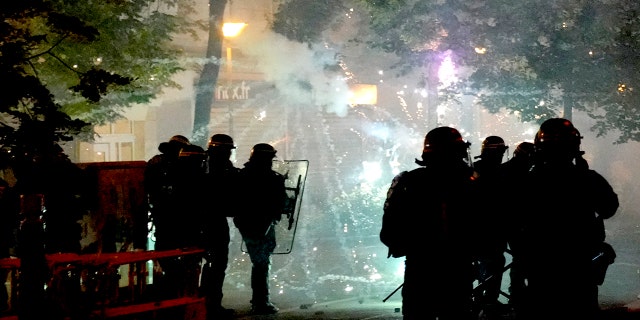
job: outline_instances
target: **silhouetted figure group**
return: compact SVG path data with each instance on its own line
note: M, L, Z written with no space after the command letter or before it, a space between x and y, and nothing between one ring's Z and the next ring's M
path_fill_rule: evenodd
M499 319L500 295L505 295L517 319L599 319L598 288L615 256L613 248L605 242L604 220L613 216L619 207L618 196L604 177L589 167L580 148L582 136L568 119L553 118L542 123L532 142L518 143L511 159L503 162L508 147L500 136L488 136L482 143L479 160L473 162L469 154L470 145L455 128L443 126L426 133L420 159L414 160L419 168L402 172L393 178L384 204L380 240L388 247L388 257L404 258L405 268L402 290L402 310L404 319L462 320L467 319ZM222 306L223 286L229 259L230 218L239 231L251 260L252 314L276 314L278 309L270 300L269 277L272 255L276 246L275 228L284 213L287 199L284 177L271 168L277 151L271 144L254 144L247 162L237 169L231 160L235 145L231 136L214 133L205 149L191 144L186 137L177 134L158 146L160 153L148 161L144 180L155 237L155 250L204 248L204 259L200 256L161 259L154 268L157 290L168 298L197 293L204 297L208 319L229 319L235 312ZM86 209L81 170L72 163L57 145L14 167L16 180L9 176L5 163L0 163L0 209L16 216L3 215L0 258L9 256L14 247L26 268L21 271L21 287L32 289L21 297L21 318L35 319L37 310L26 304L45 305L46 299L43 283L50 279L44 253L80 252L80 233L78 221ZM65 305L75 310L54 309L53 319L75 311L71 318L83 319L82 307ZM79 278L71 272L67 275L71 295L78 293ZM509 272L508 294L501 290L503 274ZM7 300L7 291L0 291L1 302ZM511 263L506 265L505 253L511 254ZM0 311L8 307L0 303Z
M154 226L155 250L162 250L195 248L201 246L200 226L199 222L204 216L207 206L203 203L202 192L203 173L205 159L202 148L190 144L187 138L176 134L167 142L161 143L158 148L161 153L153 157L148 161L144 176L145 190L148 195L150 214ZM169 258L158 261L155 270L154 280L157 287L156 291L166 297L182 296L194 293L196 289L195 284L199 275L199 262L197 257L189 256L177 259Z
M402 289L403 319L501 319L504 305L499 300L500 295L507 297L511 317L528 320L539 319L599 319L598 286L602 284L608 265L612 263L616 253L605 241L603 220L614 215L619 205L617 194L603 176L589 168L580 148L582 136L568 119L552 118L542 123L533 141L520 143L509 160L502 162L508 147L500 136L489 136L483 141L480 159L472 164L468 151L469 145L455 128L441 127L429 131L425 138L421 160L416 160L419 168L398 174L391 183L384 206L380 240L389 248L389 257L405 258L405 271ZM509 293L501 291L503 273L509 269ZM506 266L505 253L510 253L512 262Z
M160 260L158 268L158 291L173 295L181 295L189 283L195 283L188 275L198 275L198 267L202 269L199 292L205 299L207 319L222 319L231 317L235 311L222 307L223 287L228 261L230 237L228 218L232 218L242 237L252 263L251 276L252 297L251 302L253 314L275 314L279 309L270 301L269 286L269 272L271 264L271 256L276 246L274 225L280 221L286 201L285 178L271 168L277 151L271 145L264 143L256 144L243 168L236 168L231 161L232 152L235 147L232 137L224 134L214 134L209 141L207 150L192 145L186 137L177 135L159 145L160 154L149 160L145 175L145 182L156 239L155 250L162 250L201 247L205 250L204 265L200 266L200 261L192 261L183 257Z
M82 319L88 316L81 300L81 285L79 272L71 267L65 272L52 272L47 264L46 254L73 253L80 253L82 230L79 221L87 213L88 207L85 191L86 182L82 170L69 159L57 143L43 142L32 144L19 153L6 152L2 150L0 169L0 209L2 234L0 240L0 258L15 256L20 258L20 283L13 306L17 306L17 313L21 319L40 319L42 310L46 308L49 319ZM0 293L0 312L7 309L7 292L4 285ZM6 279L7 268L0 272L2 279Z
M251 284L253 291L251 302L253 314L273 314L279 310L270 300L269 279L272 253L276 246L275 227L285 213L286 196L284 176L271 169L277 150L266 142L256 144L243 168L236 168L231 160L235 146L232 138L224 134L214 134L210 139L206 150L191 143L185 136L175 135L158 146L159 153L148 160L144 173L144 185L153 233L155 240L153 249L159 251L181 249L204 249L205 255L183 255L176 258L164 258L155 262L153 283L155 296L150 298L163 300L198 295L204 297L207 319L223 319L232 317L234 310L222 307L223 287L229 257L230 231L228 218L232 218L242 237L252 263ZM21 259L19 300L14 302L22 319L39 319L45 307L50 319L87 319L90 305L82 301L80 273L74 268L53 276L47 264L46 254L69 253L81 253L82 228L79 222L89 210L91 197L87 179L82 169L70 161L58 144L34 146L32 151L26 152L18 158L12 158L9 152L0 152L0 254L0 258L16 256ZM0 293L0 313L8 309L8 292L3 284ZM179 308L172 308L163 313L164 318L171 319L181 317ZM8 275L8 269L2 269L0 275L4 280Z

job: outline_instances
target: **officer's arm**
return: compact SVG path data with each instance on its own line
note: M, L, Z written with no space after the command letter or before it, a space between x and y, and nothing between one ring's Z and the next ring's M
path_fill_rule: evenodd
M612 217L616 212L619 206L619 201L618 196L615 192L612 187L604 177L596 172L592 170L592 179L595 193L594 198L596 212L600 218L606 219Z

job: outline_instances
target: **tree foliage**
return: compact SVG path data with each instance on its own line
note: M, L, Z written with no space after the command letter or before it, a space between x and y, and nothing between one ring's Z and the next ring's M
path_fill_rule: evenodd
M345 8L343 2L339 0L319 0L315 1L301 0L288 0L279 6L272 23L272 29L276 32L283 35L292 41L296 41L302 43L314 43L321 39L321 35L331 24L336 18L336 14L340 12Z
M589 1L575 0L553 1L537 0L518 2L502 0L448 1L400 0L361 0L367 5L371 18L371 27L378 37L370 45L401 56L403 67L414 68L438 59L440 53L450 50L457 65L468 67L471 73L460 86L462 93L475 95L481 105L493 112L504 110L517 114L523 121L543 121L549 117L562 116L570 118L572 110L585 111L595 122L593 129L600 135L612 133L618 136L617 142L640 141L640 116L636 86L640 78L638 64L640 21L640 3L630 0L607 0Z
M19 152L77 138L90 140L93 136L93 127L118 119L125 109L135 104L148 102L168 86L178 86L171 79L172 74L183 69L178 58L182 52L171 46L172 35L178 32L191 32L197 22L185 20L188 10L192 10L191 0L116 0L94 1L44 0L25 0L21 1L3 1L0 5L0 71L3 75L0 88L0 146Z

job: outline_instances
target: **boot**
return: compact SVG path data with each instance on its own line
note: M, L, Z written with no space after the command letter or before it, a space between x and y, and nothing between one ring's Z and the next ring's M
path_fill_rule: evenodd
M266 302L260 303L258 304L252 303L251 314L256 315L267 315L276 314L279 310L274 304L268 301Z
M252 305L251 314L261 315L274 314L280 310L269 301L268 273L269 269L268 267L257 267L252 267L251 284L253 293L251 303Z
M207 317L207 320L218 319L231 319L235 313L236 310L224 308L221 303L222 303L223 293L222 289L224 278L224 273L220 272L215 272L212 268L211 263L206 263L202 270L200 294L205 297L205 301Z
M224 308L221 304L219 299L212 299L209 297L205 297L206 315L206 320L217 320L232 319L235 314L235 310L233 309Z

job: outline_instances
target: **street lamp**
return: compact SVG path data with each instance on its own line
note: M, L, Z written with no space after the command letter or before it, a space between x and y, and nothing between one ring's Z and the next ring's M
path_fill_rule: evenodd
M349 87L349 93L348 100L350 105L377 105L377 85L369 84L350 84Z
M226 38L230 38L239 35L247 24L242 22L237 23L229 22L228 22L223 24L223 29L222 27L223 35Z
M246 26L248 24L241 22L227 22L223 24L222 31L224 38L232 38L238 36ZM226 67L228 82L228 86L230 90L232 83L233 61L232 50L231 46L228 45L226 48ZM229 135L233 137L234 136L233 127L233 116L232 112L231 101L228 101L229 131Z

